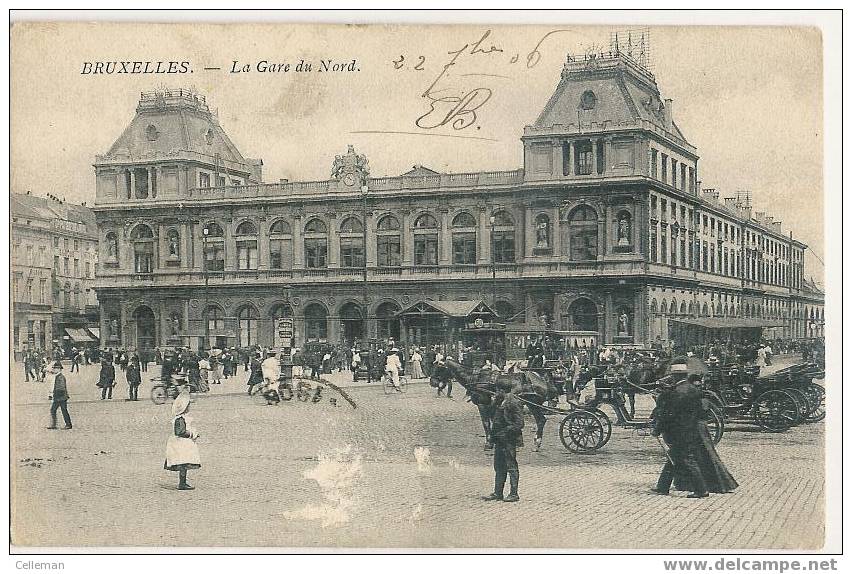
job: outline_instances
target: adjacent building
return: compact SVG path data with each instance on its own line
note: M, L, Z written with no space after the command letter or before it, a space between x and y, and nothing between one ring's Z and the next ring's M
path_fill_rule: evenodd
M40 197L28 193L11 195L11 248L12 328L13 348L19 353L28 349L49 349L56 345L66 347L96 344L99 325L97 300L94 285L98 254L98 236L94 214L84 205L70 204L54 196Z
M181 90L142 93L134 118L109 151L94 161L97 195L95 210L100 241L97 288L102 307L101 330L106 345L138 346L273 345L275 318L293 316L297 343L391 337L424 343L444 337L438 321L430 329L402 319L417 309L475 309L480 300L517 331L547 329L562 331L568 340L613 344L642 344L669 337L672 323L710 317L766 327L776 337L809 337L808 309L822 302L805 284L804 245L766 213L753 211L748 193L725 196L701 185L698 152L675 122L673 101L663 98L652 73L627 56L619 53L567 59L555 92L533 124L523 129L524 167L515 170L444 174L419 165L399 176L379 177L370 173L368 159L351 148L336 158L316 158L332 167L329 180L263 183L261 161L245 158L231 142L202 96Z

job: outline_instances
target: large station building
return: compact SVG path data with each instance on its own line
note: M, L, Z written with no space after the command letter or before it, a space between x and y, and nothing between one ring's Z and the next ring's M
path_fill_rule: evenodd
M399 176L382 177L370 173L367 159L351 148L336 158L316 158L329 163L331 178L319 181L263 183L261 161L245 158L225 133L201 95L180 90L142 93L135 116L111 148L95 161L100 249L97 283L104 345L142 346L208 345L273 345L275 317L294 317L296 343L393 337L423 343L446 337L447 317L458 320L477 310L494 310L514 331L552 329L588 343L643 344L670 336L673 324L720 318L767 327L772 337L798 338L821 335L822 306L813 314L814 293L804 270L805 245L764 212L755 212L746 193L726 197L700 184L698 152L677 125L672 101L663 98L652 74L629 57L619 53L567 60L555 91L533 124L523 128L524 166L517 170L443 174L419 165Z

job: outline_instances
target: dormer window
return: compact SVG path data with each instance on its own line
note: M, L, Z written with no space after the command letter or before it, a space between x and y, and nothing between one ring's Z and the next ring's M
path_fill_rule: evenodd
M591 90L587 90L582 94L580 102L580 109L585 110L591 110L595 108L597 100L596 95Z
M151 124L146 127L146 137L148 141L156 141L160 135L158 130L155 125Z
M205 133L205 138L207 145L212 145L214 140L214 132L212 128L209 128Z

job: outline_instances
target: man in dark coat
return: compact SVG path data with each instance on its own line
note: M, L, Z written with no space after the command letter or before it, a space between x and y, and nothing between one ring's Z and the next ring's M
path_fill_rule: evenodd
M101 400L108 399L112 399L112 391L115 384L115 369L112 360L112 355L106 355L102 363L99 379L97 386L101 388Z
M138 388L141 383L140 358L136 355L133 355L126 370L126 379L128 384L129 400L134 401L138 401Z
M255 386L259 387L263 385L264 382L262 372L262 367L260 357L260 353L256 353L254 357L250 361L250 375L247 384L247 394L252 395L255 390Z
M52 403L51 408L51 426L47 427L49 429L57 429L57 410L61 409L63 418L65 423L64 429L68 430L72 429L72 422L67 407L68 397L66 380L62 372L63 367L61 361L56 361L52 367L51 374L54 375L54 384L51 396Z
M497 404L492 422L491 433L491 438L494 444L494 461L495 479L494 492L484 500L495 501L515 502L519 500L518 492L519 472L516 453L518 446L523 446L522 431L524 426L523 409L520 402L514 393L510 381L497 379L497 393L494 400ZM507 475L510 481L510 494L504 498L503 493Z
M654 436L661 436L669 448L667 453L668 459L663 468L656 487L651 490L658 494L667 495L676 476L688 481L693 491L687 498L703 498L709 496L707 486L697 459L702 440L699 431L699 425L702 421L702 391L687 380L688 371L686 357L674 358L670 364L668 376L660 381L664 389L659 396L652 416L655 421Z

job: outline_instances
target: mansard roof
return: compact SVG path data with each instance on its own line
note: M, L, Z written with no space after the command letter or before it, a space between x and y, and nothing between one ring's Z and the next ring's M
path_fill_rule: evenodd
M549 128L555 125L579 125L611 123L616 125L633 124L640 120L648 121L666 130L665 106L653 75L624 56L616 54L591 57L581 60L572 58L565 64L560 81L554 93L534 123L534 128ZM674 122L670 131L683 140L687 140Z
M203 96L184 90L167 90L154 92L142 92L134 118L104 156L98 158L103 162L175 156L190 154L215 164L217 157L224 161L245 165L247 172L250 164L233 143L220 125L217 118L210 110Z

